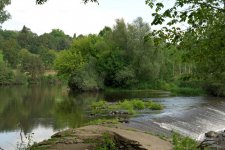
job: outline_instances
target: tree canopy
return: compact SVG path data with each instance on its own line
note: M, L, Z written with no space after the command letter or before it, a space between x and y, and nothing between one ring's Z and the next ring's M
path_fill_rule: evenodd
M163 2L155 0L146 0L146 4L150 6L151 8L155 10L155 12L151 15L155 18L154 19L152 23L154 25L162 24L167 19L165 18L170 18L168 22L167 21L167 25L171 25L175 24L179 22L185 22L192 26L193 27L195 27L199 25L203 25L210 19L215 15L219 13L225 13L225 0L176 0L173 6L169 8L164 9L165 4Z
M11 0L1 0L0 3L0 24L1 24L7 20L10 16L9 14L5 9L5 7L11 3Z
M154 11L153 15L154 19L152 25L166 24L167 25L160 30L155 32L155 36L166 38L167 42L171 42L183 53L182 60L186 62L192 63L195 68L194 76L200 80L203 80L207 87L215 95L224 95L224 89L225 89L223 84L225 80L224 76L225 72L224 66L225 62L225 54L224 56L225 48L225 35L224 31L225 25L225 0L176 0L173 6L169 8L164 8L165 4L163 2L155 0L146 0L146 4L148 4ZM183 29L177 26L180 23L185 23L187 26L187 28Z

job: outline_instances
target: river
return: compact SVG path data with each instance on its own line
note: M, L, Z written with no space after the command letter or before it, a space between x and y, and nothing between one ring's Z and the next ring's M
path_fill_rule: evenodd
M201 140L205 132L212 130L217 131L225 129L225 102L223 98L205 97L172 97L168 92L150 91L133 91L113 92L69 94L67 87L61 86L14 86L12 87L0 87L0 148L7 150L11 150L18 149L26 145L28 141L33 142L39 142L50 137L52 134L70 127L79 127L84 123L89 121L89 118L85 116L85 109L87 105L94 101L102 99L109 101L116 101L124 99L139 98L147 100L153 100L161 103L165 105L165 109L161 111L154 111L139 115L131 119L130 123L126 125L157 134L171 134L170 130L174 130L184 135L188 135L197 140Z

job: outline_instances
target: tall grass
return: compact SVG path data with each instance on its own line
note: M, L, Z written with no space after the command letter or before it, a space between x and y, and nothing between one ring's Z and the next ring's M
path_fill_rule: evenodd
M203 95L204 93L204 92L201 88L197 88L183 87L177 87L170 90L171 91L173 95L177 95L190 96L194 96Z
M151 101L145 101L138 99L134 99L130 100L126 100L113 103L109 103L103 100L93 103L91 106L92 111L96 113L100 113L109 111L122 110L126 111L130 114L134 114L138 112L137 111L145 109L157 110L161 110L165 107L159 103L158 103Z
M198 150L197 145L198 147L198 145L197 141L194 140L188 137L185 137L177 133L174 133L172 137L173 150Z

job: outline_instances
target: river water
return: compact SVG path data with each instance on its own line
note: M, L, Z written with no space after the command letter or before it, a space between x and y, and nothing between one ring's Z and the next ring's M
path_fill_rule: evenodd
M205 132L212 130L216 131L225 130L225 102L223 98L205 97L172 97L168 92L150 91L128 91L118 92L96 93L69 94L67 87L55 86L33 86L27 87L16 86L18 87L0 87L0 148L7 150L12 150L21 148L26 145L28 141L33 142L39 142L50 137L52 134L70 127L78 127L91 119L85 116L85 109L87 105L95 101L102 99L109 101L116 101L124 99L139 98L147 100L153 100L165 105L165 109L161 111L154 111L139 115L131 119L130 123L126 125L133 127L149 132L157 134L171 134L170 130L174 130L184 135L188 135L197 140L201 140Z

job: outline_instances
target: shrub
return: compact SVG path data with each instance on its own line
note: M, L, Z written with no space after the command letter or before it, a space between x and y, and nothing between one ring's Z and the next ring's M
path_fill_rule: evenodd
M132 100L131 101L131 102L133 106L134 109L139 110L145 109L145 103L143 101L136 99Z
M104 133L103 136L102 141L97 144L97 146L96 150L117 150L116 144L114 140L112 138L108 133Z
M196 141L188 137L184 137L179 134L175 133L174 133L172 137L173 150L197 150L198 148L197 149L198 143Z
M27 84L27 79L26 75L22 73L19 71L18 71L15 73L14 84L22 85L20 84Z
M170 91L175 95L179 95L190 96L196 96L201 95L205 92L200 88L196 88L184 87L176 87L178 88L174 88Z
M14 81L15 76L12 70L4 63L0 63L0 85L5 85L12 84Z
M127 100L122 101L124 102L119 102L118 104L121 109L129 110L133 110L134 108L131 102Z
M146 108L154 110L162 110L163 109L163 105L160 104L152 101L149 101L145 103Z
M105 107L107 102L103 100L100 100L100 101L92 103L91 107L95 109L97 108L101 108Z
M55 84L59 83L60 85L61 81L58 76L54 75L45 75L41 77L41 83L54 84Z
M101 78L99 76L95 69L93 69L92 64L87 64L84 66L85 67L78 70L72 75L71 76L68 83L70 88L75 91L97 91L102 89L103 87L103 82Z
M138 99L135 99L131 100L126 100L110 104L105 101L101 100L103 101L96 102L91 105L92 111L96 113L106 113L108 111L113 110L122 110L126 111L130 114L136 114L136 110L150 109L153 110L162 110L164 108L163 105L160 104L155 102L149 101L143 101Z

